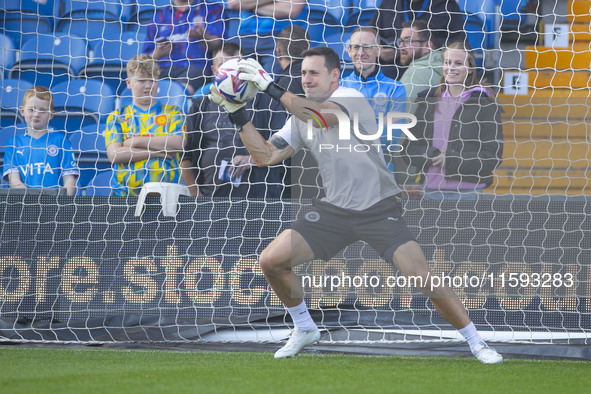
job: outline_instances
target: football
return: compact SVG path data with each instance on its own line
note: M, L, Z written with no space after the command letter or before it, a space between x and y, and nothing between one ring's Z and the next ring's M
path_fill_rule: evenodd
M240 59L234 58L223 63L218 70L215 76L215 85L219 92L227 101L238 104L245 102L254 97L258 90L253 83L239 79L238 75L240 72L238 66Z

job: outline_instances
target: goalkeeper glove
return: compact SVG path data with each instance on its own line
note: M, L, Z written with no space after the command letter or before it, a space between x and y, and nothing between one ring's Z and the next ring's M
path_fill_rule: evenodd
M244 125L250 121L247 113L245 107L246 103L241 103L237 104L227 101L219 92L215 86L212 86L211 91L208 97L212 102L220 106L228 113L230 121L240 130Z
M285 89L274 82L271 77L257 61L249 58L240 60L238 69L242 72L238 75L240 79L254 83L259 90L265 92L274 99L278 101L285 92Z

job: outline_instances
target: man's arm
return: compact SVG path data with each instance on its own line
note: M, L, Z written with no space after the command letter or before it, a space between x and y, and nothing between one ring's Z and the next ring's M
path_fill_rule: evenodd
M306 3L305 1L301 0L277 0L267 4L261 4L260 2L256 8L256 13L259 15L272 17L276 19L292 19L297 17L302 11Z
M272 136L269 140L265 140L251 122L247 122L240 130L240 136L245 146L251 155L252 158L258 167L263 167L279 163L290 157L294 154L294 149L282 138L278 136Z
M174 153L182 151L184 146L184 139L182 135L165 135L161 136L138 136L130 138L124 141L123 145L131 148L144 150L157 151L164 151Z
M280 102L287 110L289 112L297 118L305 122L313 118L310 114L309 107L320 113L324 109L342 111L342 108L333 102L327 101L320 103L300 97L286 90L280 97ZM338 119L336 115L323 113L322 115L326 122L328 127L338 125Z
M221 37L213 35L205 31L205 28L203 24L199 24L194 28L189 30L189 34L191 38L195 40L200 41L203 46L209 51L213 53L222 45L222 41Z
M274 82L270 76L256 60L252 59L245 59L240 62L239 69L242 73L238 76L244 80L253 82L260 91L264 92L274 99L278 101L293 115L297 118L305 122L315 118L311 115L315 111L320 112L326 109L341 111L343 110L336 103L329 101L319 102L300 97L286 90ZM338 118L335 114L323 113L322 115L328 127L338 125ZM339 78L338 70L334 69L329 78ZM316 71L308 71L312 74Z
M21 176L19 171L13 171L8 174L9 184L10 188L27 188L26 184L22 182Z
M242 11L254 11L257 6L272 4L276 0L228 0L226 4L226 8L231 10Z
M195 197L202 196L197 183L197 178L195 173L195 169L194 169L190 160L182 160L180 165L181 167L181 178L184 184L189 188L191 195Z
M66 188L67 194L69 196L74 196L76 192L76 180L77 176L72 174L68 175L63 176L63 180L64 188Z
M152 158L167 158L169 154L176 154L176 152L158 151L154 150L133 148L125 145L120 142L111 142L106 148L108 158L112 164L125 164L145 160Z

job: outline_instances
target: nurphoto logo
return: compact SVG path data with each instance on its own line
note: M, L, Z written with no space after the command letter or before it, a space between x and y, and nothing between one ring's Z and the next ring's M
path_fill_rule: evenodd
M356 141L356 144L330 144L326 143L319 146L320 151L327 150L343 150L359 152L367 152L373 148L380 151L387 150L394 153L403 151L403 146L396 143L392 143L393 140L398 140L398 136L394 137L394 130L401 130L407 137L410 141L418 141L409 129L413 127L417 124L417 118L412 114L394 111L383 113L378 113L378 124L377 131L373 134L368 134L361 131L359 125L359 115L356 111L351 119L346 112L334 109L323 109L319 111L306 107L310 112L304 113L311 117L307 123L307 138L311 141L314 137L314 128L320 128L321 132L329 132L329 128L323 115L331 114L337 117L338 121L338 137L339 141ZM384 124L388 143L378 143L384 132Z

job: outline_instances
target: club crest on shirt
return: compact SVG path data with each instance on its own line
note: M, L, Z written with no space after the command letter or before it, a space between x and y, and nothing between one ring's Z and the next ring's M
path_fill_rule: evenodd
M320 216L319 212L315 211L310 211L305 214L305 219L308 221L313 222L317 222L320 218Z
M53 157L57 156L57 155L59 151L57 146L55 145L49 145L47 149L48 155Z

